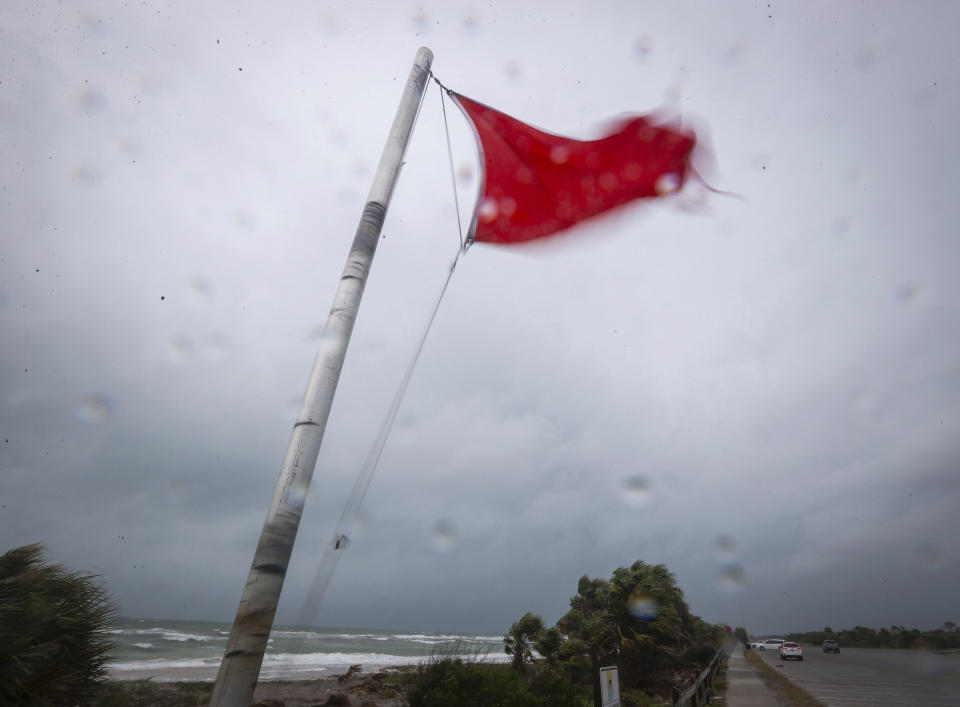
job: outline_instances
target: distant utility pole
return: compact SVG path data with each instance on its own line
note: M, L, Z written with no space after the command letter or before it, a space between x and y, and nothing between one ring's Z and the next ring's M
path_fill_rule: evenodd
M433 57L429 49L422 47L417 53L385 147L330 311L323 338L324 344L315 361L281 469L272 502L265 521L211 698L210 707L249 706L252 701L305 502L349 341L388 207L427 82Z

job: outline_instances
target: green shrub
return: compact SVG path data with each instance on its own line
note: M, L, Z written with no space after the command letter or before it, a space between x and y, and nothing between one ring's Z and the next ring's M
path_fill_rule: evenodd
M0 557L0 705L68 705L87 704L97 687L106 677L107 652L112 646L106 631L116 612L112 601L96 576L70 571L58 565L43 564L43 546L36 544L13 549Z
M592 703L585 695L584 690L571 684L567 678L550 671L535 671L527 680L507 665L478 662L465 662L459 658L445 657L420 667L415 686L408 697L410 707L448 707L454 705L461 707L586 707Z

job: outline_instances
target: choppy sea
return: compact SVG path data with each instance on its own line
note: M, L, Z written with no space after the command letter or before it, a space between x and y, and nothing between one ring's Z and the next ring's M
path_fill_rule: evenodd
M401 665L415 665L436 656L453 654L493 661L506 660L502 636L489 635L304 627L277 625L272 631L260 676L264 680L289 680L308 679L345 672L351 665L360 664L364 673ZM111 654L110 670L113 679L137 679L147 677L160 681L196 680L214 680L231 630L230 623L125 618L117 621L109 633L117 646Z

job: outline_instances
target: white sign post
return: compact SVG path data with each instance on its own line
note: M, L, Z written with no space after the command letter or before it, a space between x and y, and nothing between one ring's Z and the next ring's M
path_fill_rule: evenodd
M618 668L614 666L600 668L601 690L601 701L602 707L621 707L620 697Z

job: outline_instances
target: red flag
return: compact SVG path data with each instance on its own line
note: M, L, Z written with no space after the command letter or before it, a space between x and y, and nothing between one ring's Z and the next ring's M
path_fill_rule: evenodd
M690 168L689 162L696 140L694 132L659 124L650 116L638 116L621 120L610 134L596 140L582 141L543 132L485 105L451 92L474 126L481 154L481 194L469 233L473 240L495 243L515 243L551 235L586 219L635 199L660 196L681 189Z

